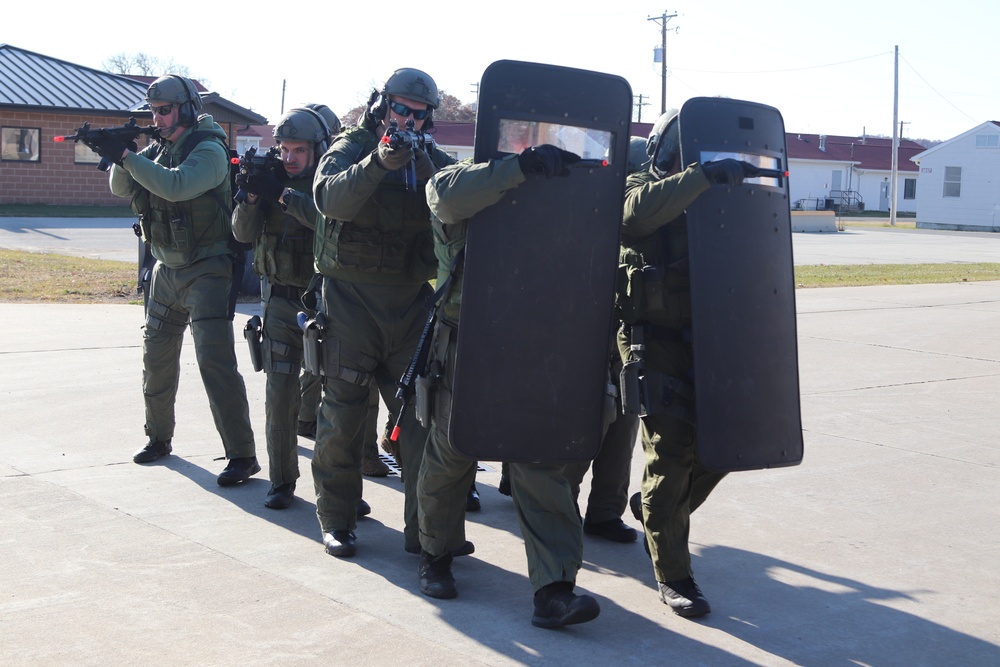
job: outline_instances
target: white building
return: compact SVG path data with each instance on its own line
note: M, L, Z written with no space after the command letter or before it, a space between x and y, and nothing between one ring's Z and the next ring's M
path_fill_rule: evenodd
M833 208L841 206L846 210L890 211L891 183L892 140L888 138L863 137L786 133L790 196L792 209L810 210ZM917 212L918 170L911 158L925 149L914 141L900 140L897 163L897 212Z
M911 160L919 167L921 195L916 225L920 228L1000 232L1000 121L988 121L964 133L913 156Z

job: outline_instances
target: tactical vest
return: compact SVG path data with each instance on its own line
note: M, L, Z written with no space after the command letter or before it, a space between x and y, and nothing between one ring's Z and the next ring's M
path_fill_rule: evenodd
M265 206L263 228L254 243L253 268L258 275L266 276L272 283L289 286L306 287L314 273L313 244L314 232L300 223L295 217L282 211L279 204L264 200L260 203ZM307 194L311 197L311 177L288 179L285 186Z
M629 324L640 322L679 331L691 323L690 288L688 266L688 245L685 216L682 216L642 239L624 241L621 249L617 287L617 306L621 320Z
M140 226L144 240L150 243L154 256L172 266L185 266L198 259L228 252L228 244L231 238L230 220L232 209L231 180L228 175L214 188L190 200L177 202L167 200L143 188L133 199L132 206L140 215ZM168 168L174 168L184 161L197 144L204 140L214 140L224 147L228 156L230 150L220 138L208 132L194 131L185 141L177 155L155 143L151 154L147 154L154 162ZM167 251L175 256L168 259L157 249Z
M406 189L402 172L389 172L352 221L334 220L321 216L317 224L315 241L316 269L325 276L352 282L391 284L417 284L428 281L432 277L437 266L430 229L430 213L421 182L413 192ZM359 160L377 149L378 140L374 134L362 128L354 127L340 135L359 146Z

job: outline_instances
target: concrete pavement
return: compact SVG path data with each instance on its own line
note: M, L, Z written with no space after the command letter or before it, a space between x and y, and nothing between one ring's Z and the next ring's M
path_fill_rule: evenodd
M984 232L958 232L888 228L847 227L846 231L833 233L792 233L794 262L798 265L839 264L986 262L1000 262L1000 234ZM83 219L0 217L0 248L5 248L134 262L137 256L137 241L131 229L133 218L105 218Z
M63 254L73 256L129 262L135 263L137 259L138 240L132 229L135 218L81 218L75 219L59 218L0 217L0 248L6 248L34 252Z
M478 477L484 510L468 516L468 534L478 550L453 566L461 595L455 600L437 601L419 594L415 557L402 551L400 479L366 480L365 497L373 506L372 516L359 522L357 558L339 561L322 552L309 474L310 440L300 440L300 498L285 512L264 509L265 473L236 489L214 484L224 464L189 340L183 350L174 455L155 465L135 466L130 455L142 442L140 306L0 305L0 563L0 662L6 665L351 663L464 664L901 665L1000 665L1000 447L996 398L1000 384L1000 282L796 291L805 461L798 467L731 474L694 517L691 538L696 576L713 605L713 613L698 622L678 618L659 601L642 544L618 545L587 537L579 587L599 598L603 612L595 622L554 632L530 626L531 592L513 504L495 491L500 475L491 463ZM262 457L264 375L252 373L244 344L237 344ZM633 489L641 479L641 452L633 462ZM255 306L249 305L236 318L238 328ZM939 254L949 255L938 235Z

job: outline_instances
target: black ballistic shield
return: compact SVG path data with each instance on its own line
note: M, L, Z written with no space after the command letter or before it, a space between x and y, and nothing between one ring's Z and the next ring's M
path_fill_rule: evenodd
M481 80L475 146L476 163L541 144L554 144L585 159L568 177L533 177L469 220L453 402L449 438L458 451L477 460L538 461L576 461L594 458L601 442L610 335L614 329L613 306L632 101L631 88L622 77L549 65L501 60L488 67Z
M796 465L802 461L803 447L799 393L794 280L784 124L778 109L766 105L725 98L694 98L682 105L679 120L682 165L732 158L760 167L770 176L747 179L742 186L714 185L687 209L692 310L698 457L704 467L721 472Z

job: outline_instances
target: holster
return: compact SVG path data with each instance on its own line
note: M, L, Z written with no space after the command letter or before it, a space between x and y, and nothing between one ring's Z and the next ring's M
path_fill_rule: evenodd
M645 368L644 362L640 360L635 360L624 363L620 375L620 384L622 408L623 414L644 417L647 413L647 407L645 399L648 394L646 387Z
M260 372L263 368L262 329L262 319L258 316L254 314L247 322L244 328L244 336L248 344L250 356L253 368L255 372Z
M316 376L323 375L322 341L325 330L325 320L322 313L318 313L314 318L307 319L303 327L303 369Z
M619 388L621 393L622 413L628 415L646 416L648 405L647 399L648 391L646 384L644 357L645 351L644 330L641 324L628 327L628 333L630 346L629 361L624 361L620 376Z
M434 360L429 365L427 375L418 375L415 381L415 400L414 404L416 417L419 423L425 428L430 428L433 407L434 387L440 382L442 369L440 361Z

